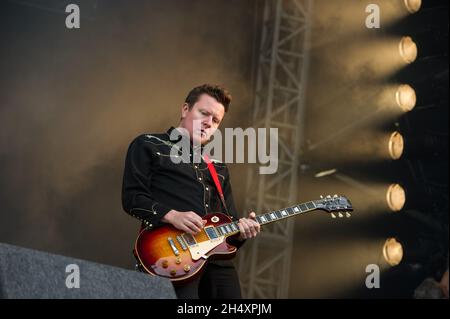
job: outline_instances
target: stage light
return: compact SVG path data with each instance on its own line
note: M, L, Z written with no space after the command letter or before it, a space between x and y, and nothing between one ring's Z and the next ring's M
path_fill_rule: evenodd
M383 254L384 258L389 265L394 266L398 265L401 261L403 257L403 248L401 244L394 238L390 238L388 239L387 239L383 247Z
M327 176L332 175L337 172L337 169L332 169L328 170L319 172L314 175L317 178L319 178Z
M410 111L415 107L416 103L416 95L415 91L410 85L404 84L405 85L400 85L396 93L396 101L398 105L402 110L406 112Z
M401 40L399 44L399 52L404 61L408 64L409 64L415 61L417 57L418 53L417 45L416 44L412 39L412 38L408 36L404 36Z
M422 1L420 0L404 0L405 5L407 9L410 13L415 13L419 11L421 7L422 3Z
M388 145L389 153L392 159L396 160L400 158L403 152L404 146L404 140L402 136L399 132L395 131L395 132L391 134Z
M386 200L388 205L391 210L395 212L400 211L403 207L405 203L406 199L406 197L404 189L398 184L391 184L388 189L386 195Z

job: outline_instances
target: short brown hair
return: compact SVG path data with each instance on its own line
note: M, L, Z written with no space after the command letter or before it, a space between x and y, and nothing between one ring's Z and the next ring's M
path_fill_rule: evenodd
M190 110L197 101L202 94L206 94L216 99L220 103L224 106L225 112L227 112L232 99L231 94L224 88L218 85L204 84L203 85L193 88L189 93L184 102L189 105Z

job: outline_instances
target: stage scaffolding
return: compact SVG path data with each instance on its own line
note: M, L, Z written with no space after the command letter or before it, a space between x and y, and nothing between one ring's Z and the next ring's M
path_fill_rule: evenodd
M261 36L256 69L256 84L251 125L255 128L278 128L279 140L279 154L278 171L272 175L260 175L257 167L250 167L248 172L246 194L246 212L253 210L259 214L296 204L299 192L298 177L299 160L303 143L304 117L304 103L309 61L309 48L312 19L312 0L265 0L261 28ZM291 260L294 232L294 220L288 219L267 226L257 238L248 241L240 251L238 259L238 266L244 298L288 298Z

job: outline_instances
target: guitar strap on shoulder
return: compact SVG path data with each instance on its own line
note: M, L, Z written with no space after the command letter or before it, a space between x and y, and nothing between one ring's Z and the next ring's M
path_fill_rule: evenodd
M224 196L221 185L220 184L216 170L213 164L209 158L206 154L205 155L204 153L203 158L207 164L209 170L214 182L218 192L221 201L227 215L233 220L233 216L229 214L226 204Z

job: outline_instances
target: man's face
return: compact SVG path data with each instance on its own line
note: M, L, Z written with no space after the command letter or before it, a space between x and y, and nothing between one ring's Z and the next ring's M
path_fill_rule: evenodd
M218 128L224 116L225 112L224 106L214 98L206 94L202 94L190 110L188 104L185 103L182 108L182 118L180 126L188 131L193 142L196 143L206 144L214 133Z

